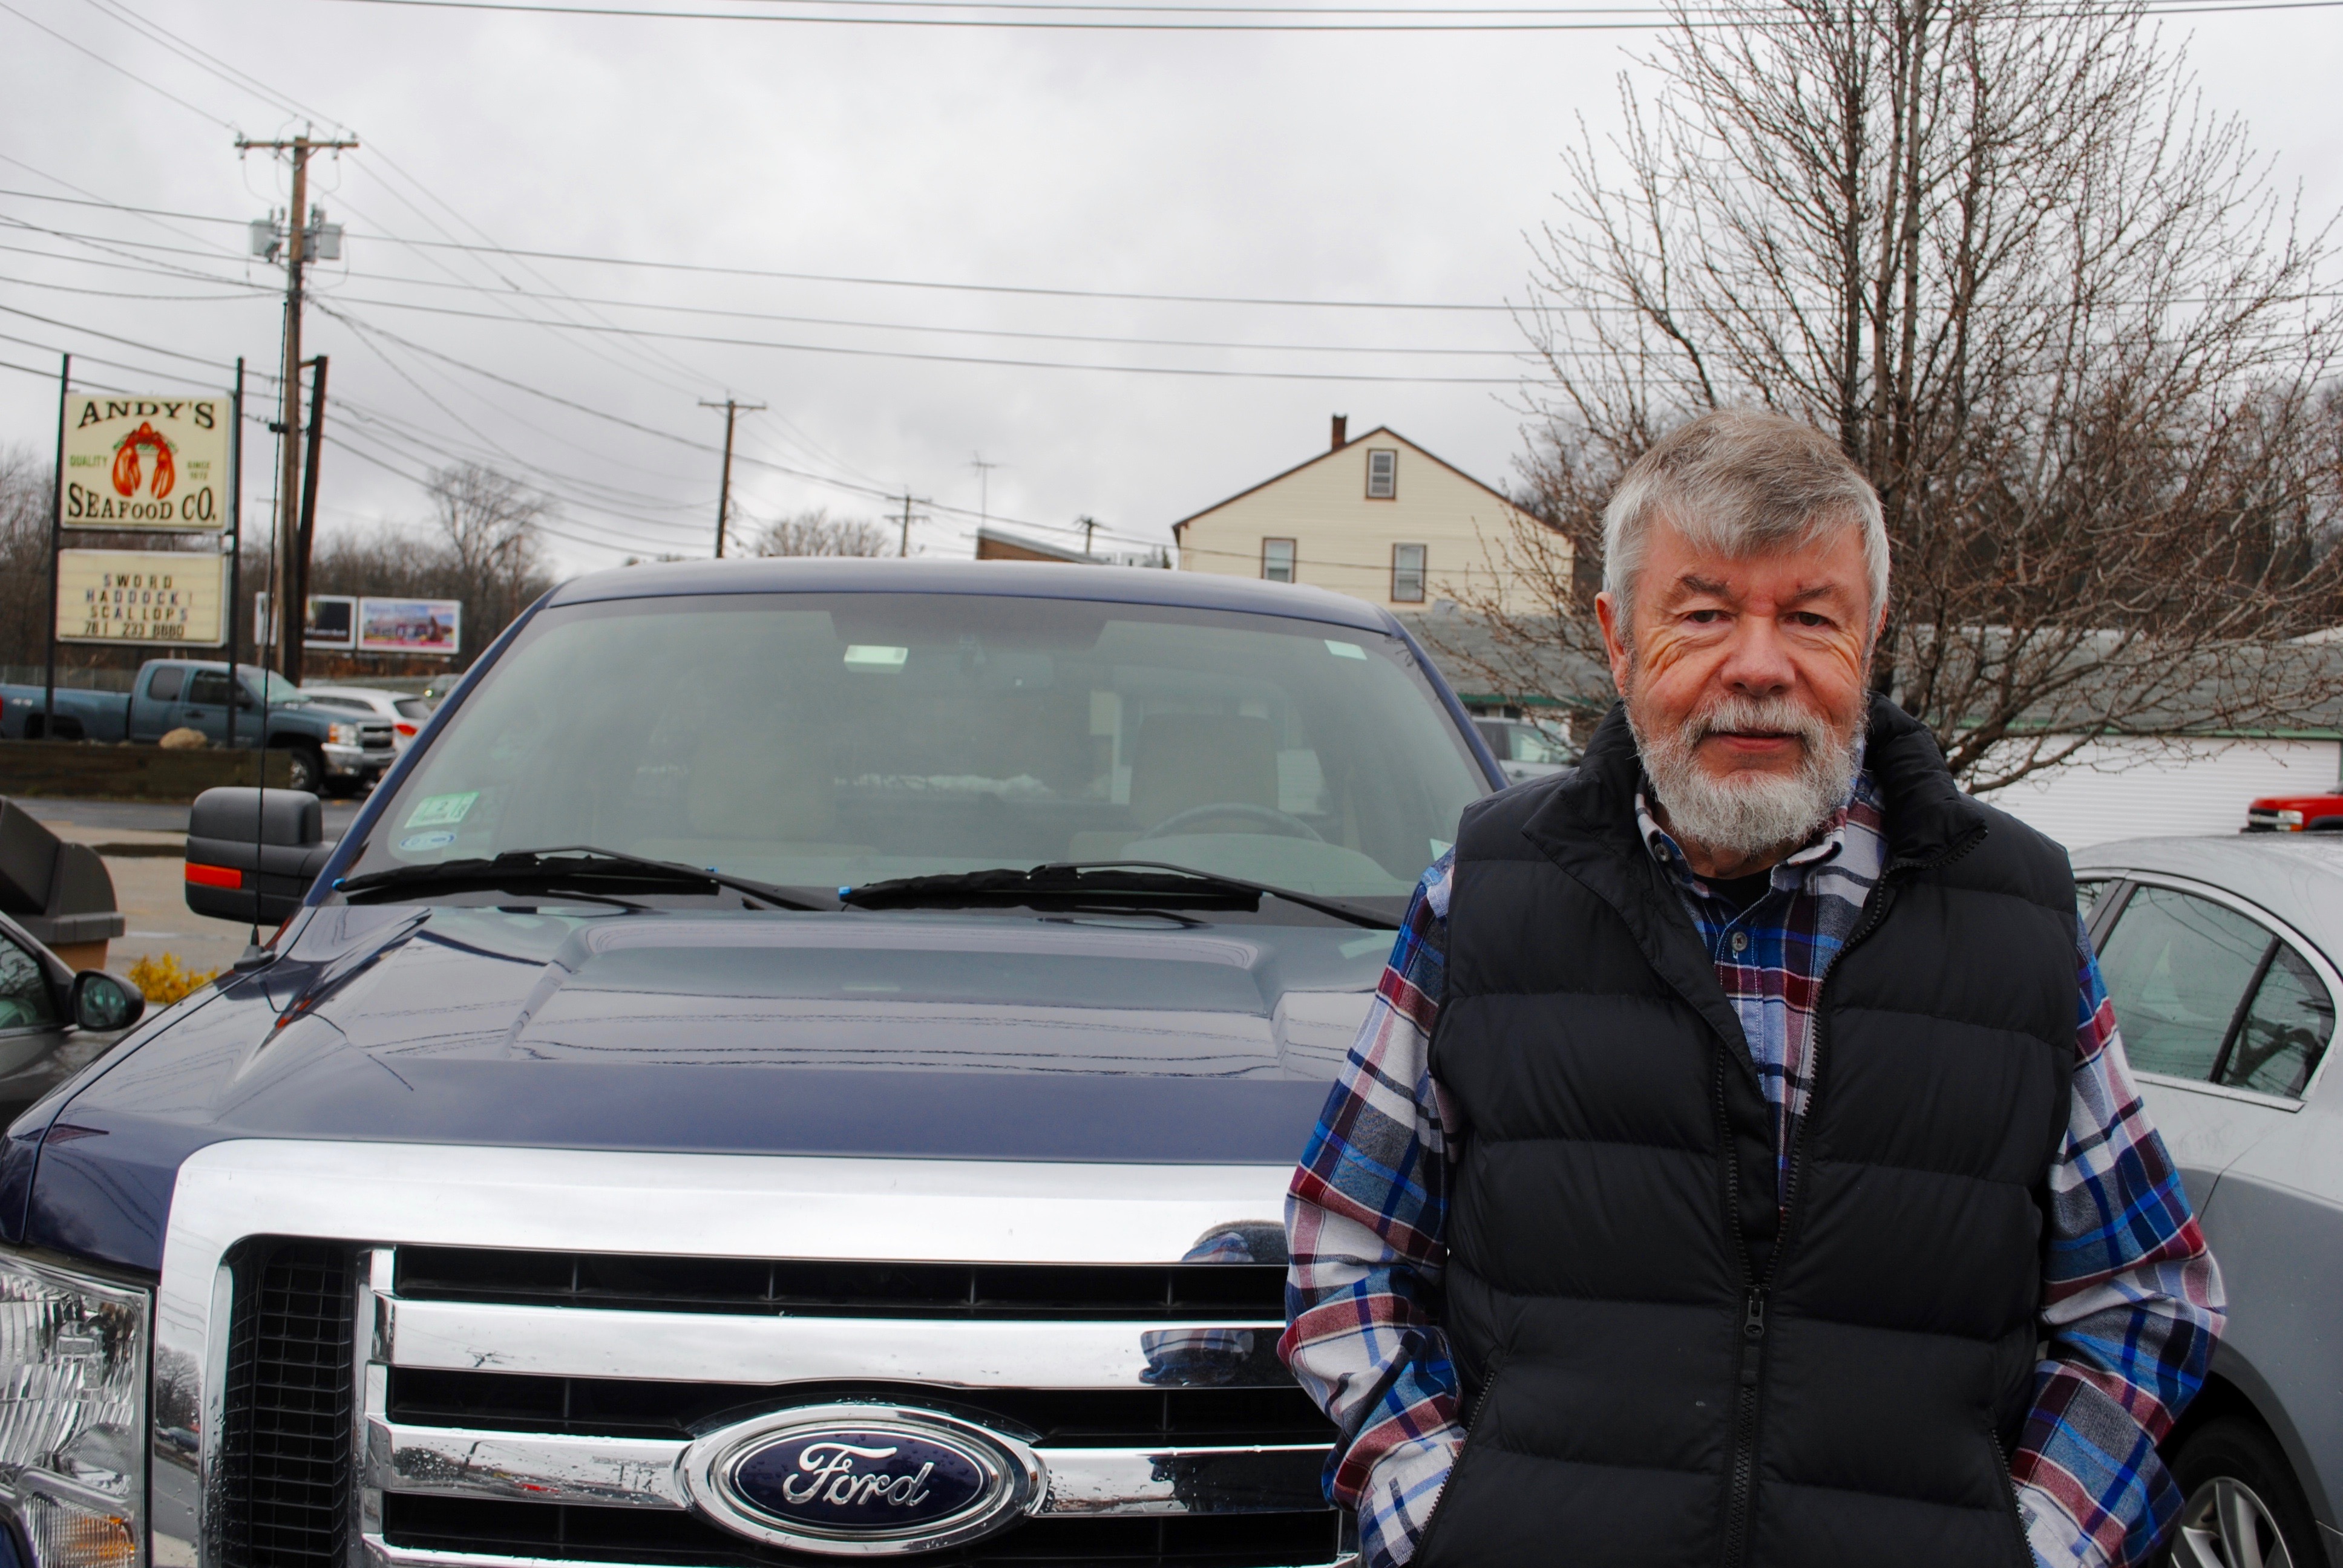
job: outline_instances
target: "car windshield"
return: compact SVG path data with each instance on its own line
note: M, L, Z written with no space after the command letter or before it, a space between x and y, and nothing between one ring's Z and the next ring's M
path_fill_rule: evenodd
M633 599L552 609L538 616L472 693L387 806L351 874L556 846L585 845L798 887L833 890L890 879L1070 861L1150 859L1324 896L1403 901L1427 862L1446 848L1463 807L1487 789L1460 735L1403 641L1371 631L1272 616L1060 599L940 594L769 594Z

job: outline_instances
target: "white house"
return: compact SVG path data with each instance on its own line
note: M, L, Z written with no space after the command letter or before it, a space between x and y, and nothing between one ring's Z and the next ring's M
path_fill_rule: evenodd
M1502 494L1384 427L1349 438L1346 416L1333 417L1330 449L1172 525L1181 569L1312 584L1399 610L1421 610L1443 600L1466 601L1500 587L1503 549L1523 516Z

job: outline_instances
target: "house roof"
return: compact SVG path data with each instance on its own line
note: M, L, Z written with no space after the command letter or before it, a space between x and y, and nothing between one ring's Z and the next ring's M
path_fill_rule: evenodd
M1176 540L1187 524L1273 485L1320 462L1326 461L1380 436L1400 442L1413 452L1479 488L1510 508L1515 505L1509 498L1388 427L1381 426L1344 443L1343 447L1328 449L1170 525Z
M980 559L983 546L989 543L1027 552L1036 557L1075 564L1101 564L1098 558L1081 550L1043 542L984 525L976 531Z

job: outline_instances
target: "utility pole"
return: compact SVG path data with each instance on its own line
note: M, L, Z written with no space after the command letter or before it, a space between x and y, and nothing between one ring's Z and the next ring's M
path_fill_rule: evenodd
M323 423L325 417L328 357L320 355L311 361L313 375L307 437L307 456L294 553L286 604L299 607L304 624L301 634L291 638L286 645L286 678L297 687L303 678L303 663L306 654L306 609L320 464Z
M62 519L66 480L65 454L67 410L70 397L71 355L67 352L61 357L59 411L55 464L53 473L52 521L50 535L46 663L42 732L45 739L56 739L55 696L61 565Z
M979 471L980 485L980 525L989 524L989 478L990 471L1003 465L983 459L980 451L974 453L970 466Z
M742 404L729 397L721 404L702 399L699 406L709 408L722 407L726 414L726 424L714 556L720 560L724 557L729 508L729 484L737 413L742 410L762 411L766 405Z
M1095 518L1086 514L1076 518L1077 525L1084 531L1084 555L1093 554L1092 540L1094 533L1099 525Z
M901 497L902 509L900 518L900 541L899 547L899 558L908 558L910 528L914 519L912 509L916 499L907 489Z
M307 168L312 152L357 149L357 140L317 140L306 135L289 140L255 141L239 136L236 144L239 151L266 150L288 153L292 167L291 195L284 236L287 273L280 419L273 427L280 436L281 464L278 482L277 534L273 553L270 602L277 625L277 668L287 672L297 667L297 649L306 627L306 603L291 603L298 536L302 430L300 383L303 275L313 236L338 255L338 231L328 237L322 213L310 214L307 204ZM256 249L263 224L255 223Z

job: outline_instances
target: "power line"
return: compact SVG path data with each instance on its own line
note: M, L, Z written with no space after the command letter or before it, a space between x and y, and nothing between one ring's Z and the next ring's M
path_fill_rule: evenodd
M188 62L277 109L347 131L347 124L296 100L206 51L185 37L130 9L119 0L85 0L94 9L180 54L196 57Z
M1320 308L1485 313L1509 313L1515 307L1503 304L1306 298L1089 289L1041 286L984 284L729 266L514 247L468 245L458 242L403 239L385 235L353 235L349 236L422 248L446 248L539 260L563 261L648 270L863 286L1127 302L1220 305L1283 308ZM0 188L0 196L243 227L244 220ZM2343 0L2320 0L2342 5Z
M1276 342L1055 332L802 315L569 295L552 296L531 290L492 291L463 280L447 281L344 268L339 277L428 289L448 289L488 295L491 298L561 299L625 310L861 330L1115 347L1164 347L1245 352L1450 357L1522 357L1525 348ZM213 281L221 286L266 291L264 286L176 267L156 275ZM347 303L427 312L437 308L418 302L337 296ZM53 252L0 246L4 251L84 265L83 259ZM34 231L73 241L96 243L93 236L24 225ZM136 246L193 255L220 255L125 240ZM538 317L513 317L521 324L558 327L572 323L548 323ZM613 331L632 330L620 323L609 322ZM23 224L0 214L0 222ZM164 297L124 294L120 297Z
M649 337L659 340L841 357L893 359L921 363L1217 379L1255 379L1316 383L1492 386L1518 386L1520 377L1419 376L1190 367L1091 364L835 345L815 344L664 331L640 327L614 327L585 323L558 323L561 330ZM367 301L368 306L479 320L504 320L502 317L445 306L424 306L391 301Z
M1510 348L1444 347L1426 346L1262 343L1236 340L1062 333L808 316L563 295L565 298L625 309L872 330L1123 347L1156 347L1236 351L1539 359L1544 351L1527 346ZM225 287L262 287L191 267L144 268L131 263L104 263L34 249L0 246L0 249L38 257L210 282ZM337 276L427 288L456 288L505 299L506 294L458 280L451 283L344 267ZM1634 307L1541 301L1518 310L1516 316L1540 317L1553 314L1637 316ZM64 240L115 251L95 236L45 227L0 213L0 223ZM443 308L421 303L338 296L345 303L382 307L428 314ZM2343 290L2307 289L2271 298L2272 305L2343 299ZM224 252L163 246L152 241L121 240L121 245L169 254L222 257ZM2186 296L2161 302L2175 308L2230 303L2213 297ZM559 327L536 318L514 317L528 325ZM531 291L515 290L522 297L541 297ZM823 459L850 466L826 453ZM612 323L614 332L632 330ZM2111 306L2138 303L2109 300ZM119 297L147 297L126 293Z
M367 463L419 487L427 488L428 477L415 474L365 450L332 433L324 437L327 442ZM630 542L623 544L580 537L540 519L533 525L541 531L568 542L618 554L649 550L655 552L657 547L648 547Z
M131 362L76 352L76 358L146 377L196 386L205 386L178 372L160 371ZM663 519L635 518L600 504L571 495L560 498L594 512L655 528L678 526ZM72 332L83 333L116 342L131 342L109 334L1 306L0 311L21 316ZM137 349L216 368L227 368L224 363L138 343L132 344ZM414 436L404 437L427 456L457 461L462 456ZM344 399L336 399L338 406L354 417L367 422L384 421L387 417ZM47 353L58 352L51 345L0 332L0 341L13 342ZM266 430L268 422L264 412L247 413L247 422L256 429ZM345 449L354 450L338 431L327 433L327 442ZM252 379L262 382L275 381L275 376L256 370ZM412 475L401 473L419 485L427 485L427 479ZM651 548L631 540L624 548ZM39 374L53 378L54 370L44 370ZM122 388L96 388L106 390L126 390ZM377 467L389 467L377 461ZM605 545L598 548L622 548Z
M979 16L725 12L580 4L521 3L518 0L331 0L336 3L419 9L757 24L1014 30L1312 34L1553 33L1731 28L1752 25L1748 17L1709 20L1683 16L1614 20L1452 22L1276 22L1044 20ZM2151 2L2137 8L2145 15L2222 14L2238 12L2334 8L2343 0L2245 0L2238 4L2160 5ZM2083 15L2122 14L2117 7Z
M461 417L442 400L405 370L376 342L370 330L359 330L347 320L367 347L390 369L460 431L475 435L493 457L537 475L541 487L571 485L618 498L621 502L657 508L669 505L659 498L646 496L578 476L548 469L520 456ZM613 516L625 516L657 527L682 527L678 522L638 517L605 501L583 503L600 506ZM384 422L395 425L402 423L380 414ZM537 432L558 441L562 439L540 429ZM527 421L518 421L533 430Z
M33 27L119 75L156 93L212 124L233 132L236 128L232 122L221 118L176 95L18 10L13 5L0 0L0 8Z

